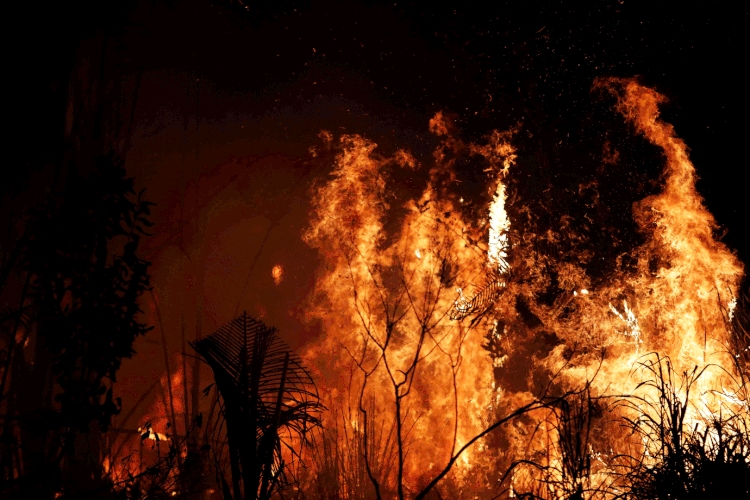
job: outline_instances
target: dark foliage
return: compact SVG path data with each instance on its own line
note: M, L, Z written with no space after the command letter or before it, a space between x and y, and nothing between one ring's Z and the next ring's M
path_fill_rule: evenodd
M134 180L128 177L120 161L113 156L96 158L94 173L87 177L78 175L71 164L64 190L48 194L46 201L30 210L25 234L19 243L16 275L23 276L24 286L14 313L17 321L2 324L5 349L1 395L5 416L2 429L2 476L9 491L41 490L75 494L98 484L100 477L99 437L120 410L120 399L113 396L112 386L122 359L133 355L133 341L149 329L139 319L139 296L149 288L148 263L137 255L138 242L148 226L149 204L134 194Z

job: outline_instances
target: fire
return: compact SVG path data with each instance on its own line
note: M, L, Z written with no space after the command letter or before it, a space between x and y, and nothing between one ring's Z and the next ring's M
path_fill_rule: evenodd
M166 434L160 433L155 431L149 427L147 430L142 427L138 427L138 432L143 432L147 437L144 439L149 439L158 442L167 442L169 438Z
M500 179L512 162L514 152L503 141L507 136L493 133L484 145L463 145L450 134L452 124L440 113L430 123L431 130L443 138L435 165L426 174L426 184L419 197L394 207L388 195L388 171L395 168L421 168L414 159L402 150L390 157L375 154L376 144L356 136L342 136L330 181L315 188L311 223L303 238L323 254L328 271L319 277L313 303L313 316L320 318L329 335L306 353L310 364L320 366L321 375L352 373L354 377L339 381L325 376L329 407L350 408L355 414L362 401L378 402L368 415L370 425L381 420L386 427L409 426L403 444L420 451L404 458L403 468L405 482L412 488L424 483L429 474L442 469L452 454L487 425L485 410L496 396L492 378L492 359L484 348L481 330L452 322L447 315L456 301L455 290L471 285L486 270L488 250L469 247L470 238L482 239L482 224L462 218L461 198L451 196L445 186L455 175L451 154L463 150L487 159ZM491 223L494 266L504 268L508 223L503 207L505 198L502 183L498 183ZM462 455L456 469L458 483L484 461L484 454L475 453L479 446ZM395 210L406 212L396 229L385 228L386 218ZM381 470L383 487L396 489L396 471ZM412 370L414 360L419 359L419 370Z
M112 434L112 441L109 447L110 453L103 458L103 470L113 480L118 483L146 472L149 467L154 467L172 447L177 446L184 459L185 451L182 446L186 431L184 415L186 411L184 391L185 387L184 372L179 364L175 363L179 368L172 372L169 378L165 372L160 378L151 404L144 413L135 429L119 429ZM192 381L188 380L187 386L190 387ZM175 476L172 470L170 477ZM176 358L179 362L182 358Z
M697 191L695 169L673 127L658 118L664 97L632 80L602 79L594 87L615 96L617 109L641 137L664 152L662 190L633 205L633 217L643 239L607 267L606 276L594 276L591 249L565 255L554 250L574 240L579 250L589 242L564 213L547 226L535 223L533 201L517 197L518 152L512 141L517 130L491 132L479 142L464 142L449 115L437 112L428 128L440 141L431 158L422 162L405 150L381 154L376 143L357 135L320 134L324 148L310 148L312 157L332 161L332 173L313 185L310 218L302 239L321 254L321 266L307 305L307 319L319 321L323 335L302 354L313 370L325 405L330 409L326 432L313 464L314 481L332 483L348 499L377 483L384 498L414 497L448 466L453 468L437 484L441 496L455 498L495 496L498 482L509 488L509 496L531 491L546 499L560 496L554 488L590 489L592 498L610 498L626 484L619 473L627 456L648 465L657 463L662 452L658 439L643 430L665 418L664 404L682 416L678 428L702 433L707 440L721 438L710 422L728 413L750 424L747 390L729 347L743 265L725 245L714 238L717 224ZM159 382L160 393L135 432L116 441L121 453L104 459L106 473L119 478L145 470L144 444L172 443L187 430L187 381L179 360ZM473 439L512 410L530 403L540 394L568 397L556 406L538 406L478 440ZM485 190L471 194L461 191L460 170L468 158L485 177ZM284 266L275 264L270 273L277 287L284 279ZM620 157L605 144L604 164L615 165ZM393 179L407 174L413 186L396 185ZM515 467L505 479L504 472L520 461L537 467ZM631 422L635 432L623 431L623 422Z
M335 155L331 177L313 187L311 218L302 238L322 255L323 263L309 301L309 318L320 320L324 336L304 353L309 364L316 367L327 405L351 416L347 419L331 418L329 427L345 421L348 431L369 438L371 471L385 492L419 491L460 448L506 411L532 401L534 393L553 380L558 391L586 388L560 410L539 409L503 428L498 439L481 439L461 455L440 487L462 496L473 495L499 479L497 468L519 459L541 462L547 475L562 484L572 452L588 456L591 481L614 488L615 457L627 452L649 456L651 443L624 435L618 419L658 418L650 404L666 393L686 409L685 428L698 428L725 407L747 418L747 399L737 383L725 310L731 320L744 267L725 245L713 237L717 225L697 191L695 169L673 127L658 118L663 97L633 80L601 79L594 87L614 94L618 110L645 139L662 150L665 162L662 191L635 204L632 214L645 241L612 264L610 275L596 279L590 274L588 253L557 260L543 250L567 240L585 241L585 237L570 230L564 214L560 228L535 228L522 201L507 199L517 153L512 143L514 131L490 133L481 143L462 143L449 116L439 112L430 121L429 130L441 140L428 169L403 149L390 156L378 153L376 143L356 135L342 135L337 143L327 134ZM457 193L456 159L463 155L482 165L488 188L479 207L466 202L465 193ZM393 172L406 168L424 182L416 193L392 185ZM519 468L511 474L513 487L518 492L541 478L537 472ZM579 434L587 428L584 448L571 450L561 436ZM652 377L684 373L694 400L676 378L661 386ZM374 428L389 438L378 441L368 434ZM606 154L603 163L618 162L617 155Z

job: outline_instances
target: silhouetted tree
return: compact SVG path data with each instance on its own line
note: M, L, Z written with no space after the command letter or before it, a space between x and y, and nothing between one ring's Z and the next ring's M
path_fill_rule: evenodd
M113 155L96 159L92 174L87 177L78 175L74 166L69 166L64 190L48 194L45 202L30 210L25 236L20 242L17 274L24 283L17 308L6 312L16 320L3 323L4 361L0 396L3 408L2 443L2 480L10 492L35 491L40 495L77 495L101 484L100 436L109 426L111 417L120 411L120 399L113 397L112 386L122 359L132 356L134 339L150 329L140 320L139 296L149 288L148 263L137 255L139 242L147 227L150 203L141 200L142 192L135 196L133 179L128 177L121 163Z

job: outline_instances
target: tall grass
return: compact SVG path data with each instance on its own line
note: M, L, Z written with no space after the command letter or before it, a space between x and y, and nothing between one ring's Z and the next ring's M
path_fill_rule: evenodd
M395 435L395 423L375 422L366 427L362 413L355 411L350 411L340 415L333 415L331 423L314 436L312 459L316 474L307 488L307 497L336 500L376 500L377 494L367 470L366 456L369 457L371 472L380 485L382 495L389 497L394 493L393 484L397 458ZM375 411L368 411L368 415L374 415Z
M643 443L643 452L637 457L630 457L630 464L622 472L630 486L617 497L636 500L645 499L698 499L712 493L723 493L728 498L747 498L750 492L750 421L748 410L747 388L744 376L730 377L737 384L731 391L736 400L731 404L721 406L719 412L700 412L704 394L695 394L697 383L710 366L701 370L695 369L676 374L669 358L653 354L651 358L640 365L652 376L640 385L650 389L648 395L628 397L623 403L638 416L626 419L631 430Z

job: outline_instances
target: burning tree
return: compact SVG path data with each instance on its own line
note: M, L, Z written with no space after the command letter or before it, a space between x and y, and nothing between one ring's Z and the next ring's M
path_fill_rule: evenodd
M488 310L507 283L508 222L504 211L505 191L501 181L516 157L508 142L509 134L493 133L484 145L464 144L452 139L449 119L439 114L431 123L431 130L444 139L421 195L392 209L391 204L402 195L387 188L387 177L398 175L400 167L413 175L418 162L403 150L388 158L374 154L374 143L356 136L342 136L331 180L315 188L313 203L314 214L304 239L322 252L328 268L318 283L318 299L313 312L327 330L338 334L306 352L311 364L327 364L320 370L330 378L332 371L347 374L344 381L327 385L328 405L345 410L331 439L352 434L363 455L364 466L376 496L423 497L448 475L455 494L466 495L473 489L485 489L494 482L490 474L477 481L477 474L487 474L493 467L485 438L490 431L514 418L544 407L544 402L530 392L515 396L516 408L499 416L493 412L501 395L492 379L493 363L486 346L488 332L487 315L474 313ZM455 182L455 160L448 157L463 154L481 157L494 181L489 250L481 244L482 224L471 224L462 219L464 198L450 191ZM487 277L487 286L477 294L484 299L469 306L455 292ZM360 498L358 492L340 490L336 494L345 498ZM348 485L345 470L338 471L341 476L327 479ZM396 215L398 224L386 220Z

